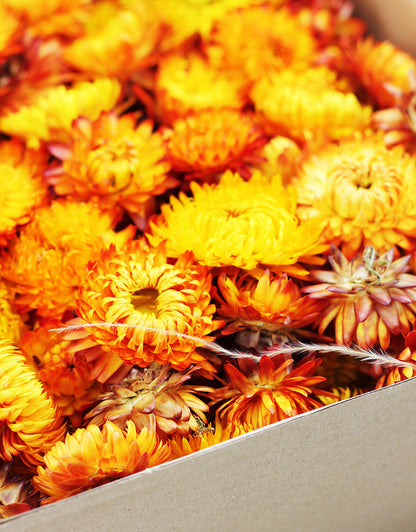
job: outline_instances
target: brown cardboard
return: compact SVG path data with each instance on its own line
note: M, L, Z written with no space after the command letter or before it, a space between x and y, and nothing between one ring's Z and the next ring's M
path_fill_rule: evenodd
M16 517L0 523L0 532L47 531L163 531L234 531L383 532L416 530L416 378L332 405L261 429L200 452ZM416 0L362 0L358 3L358 13L369 22L370 28L378 38L389 38L412 53L416 53L416 40L413 36L416 23Z
M0 523L0 532L47 531L168 531L303 531L372 532L411 531L416 529L416 455L415 451L416 431L416 378L293 418L152 469Z

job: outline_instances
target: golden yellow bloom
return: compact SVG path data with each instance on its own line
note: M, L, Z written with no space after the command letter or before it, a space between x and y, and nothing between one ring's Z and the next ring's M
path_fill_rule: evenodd
M75 68L84 72L89 75L115 77L122 80L135 71L153 62L151 55L155 49L160 34L160 23L155 15L153 5L151 9L149 2L136 0L127 10L117 3L106 1L91 4L86 10L85 21L83 32L79 37L66 47L64 58Z
M411 80L416 74L416 62L414 58L401 50L389 42L375 42L371 36L366 39L360 40L356 43L355 48L351 50L350 66L366 89L378 104L381 108L393 106L396 102L396 95L411 91Z
M35 492L28 478L18 473L13 466L13 461L3 463L0 467L0 519L5 519L33 509L38 505L39 499L39 493Z
M260 170L265 175L270 178L276 175L282 175L283 184L288 184L292 181L293 177L297 175L302 155L302 151L294 141L286 137L276 136L267 143L259 153L259 160L253 162L253 168Z
M9 282L16 296L15 301L16 307L23 312L36 309L40 316L60 318L65 311L73 309L75 294L87 273L87 265L89 261L95 259L100 250L113 242L122 246L136 231L131 225L117 234L113 230L119 219L118 212L104 211L94 204L56 200L49 207L38 208L32 222L26 225L10 243L7 251L2 252L2 274Z
M144 427L158 433L161 437L173 434L187 434L191 431L197 431L201 423L207 422L204 412L208 412L208 406L194 394L202 393L206 395L214 390L210 387L198 385L190 383L186 384L196 371L196 366L179 374L168 367L153 363L148 368L141 369L134 367L122 381L108 387L109 391L104 393L97 397L98 404L84 417L92 424L102 426L106 420L110 420L121 428L125 428L127 420L132 420L139 431Z
M41 141L65 142L70 139L72 121L81 116L95 121L102 111L108 111L113 109L119 98L121 90L120 82L105 78L89 82L81 82L70 88L61 85L42 91L38 99L14 112L8 114L0 118L0 130L7 134L25 139L29 147L38 147Z
M319 67L299 72L293 69L289 69L263 77L254 87L251 93L256 109L262 118L268 131L275 135L283 135L301 142L312 142L318 144L324 144L329 140L337 140L350 136L356 131L362 130L369 125L371 113L371 107L361 105L356 96L352 92L344 93L336 87L336 77L334 72L324 67Z
M414 245L414 237L416 229L416 159L405 154L400 147L389 150L385 147L382 135L364 137L358 136L339 145L332 145L307 159L304 164L298 178L294 183L299 199L298 213L301 220L315 219L325 223L324 237L326 241L341 245L343 253L350 259L362 246L371 245L380 252L387 251L393 246L399 246L405 249L411 249Z
M348 261L338 249L333 247L329 261L334 271L321 270L311 270L310 276L320 284L305 287L303 290L312 298L325 300L326 304L316 324L321 335L333 320L335 320L335 338L337 343L347 345L356 341L364 350L378 344L385 350L390 344L391 335L406 335L416 320L416 276L408 273L410 255L393 261L393 249L381 256L369 245L362 255Z
M175 369L183 370L193 363L203 362L203 356L195 352L198 342L192 339L166 333L165 330L193 336L210 341L209 335L219 324L211 318L216 308L210 302L211 278L206 267L193 264L193 257L188 254L181 256L174 264L170 264L162 250L150 250L143 245L141 241L135 241L121 251L117 251L114 246L104 251L96 262L90 266L90 273L80 289L77 305L77 314L87 323L93 324L99 322L123 324L127 327L92 327L89 334L97 343L112 349L124 362L145 367L154 361L163 364L170 363Z
M14 345L19 345L21 337L26 328L22 315L16 312L13 305L13 298L10 290L4 282L0 281L0 339L10 339Z
M229 384L225 388L217 389L216 394L217 399L228 399L217 409L221 419L232 426L237 425L248 426L258 428L323 406L321 402L313 398L311 394L332 395L328 392L315 388L317 384L324 382L326 378L313 375L322 360L309 358L293 369L293 360L289 359L283 362L281 357L271 357L263 355L257 363L249 359L240 359L237 367L228 363L224 366Z
M212 36L213 46L219 49L219 57L226 68L238 71L249 81L254 82L266 75L276 71L280 71L290 67L300 70L312 65L317 56L317 48L316 43L309 29L304 26L297 17L284 7L277 9L270 6L259 6L244 10L240 10L230 13L217 24Z
M333 404L334 403L357 396L363 393L363 390L353 387L347 387L343 388L339 387L337 388L332 388L331 391L334 397L326 396L322 396L317 394L318 399L325 405Z
M266 270L258 280L245 273L228 276L224 271L217 278L218 290L214 295L218 314L226 319L228 326L222 333L230 333L244 329L256 331L266 331L270 333L284 336L293 334L295 330L303 327L314 321L319 315L322 304L307 297L302 297L299 287L285 275L274 275Z
M71 141L68 145L51 144L49 149L58 158L63 160L62 165L47 172L48 181L59 195L68 195L81 200L87 200L94 196L101 206L111 208L118 204L132 213L140 213L150 198L163 193L166 189L177 185L178 181L167 175L171 165L167 162L162 138L159 133L153 133L153 124L149 119L136 126L135 115L125 115L120 118L114 113L104 113L94 122L82 117L74 121L71 130Z
M33 477L33 482L37 489L49 497L41 503L46 504L62 499L116 479L121 478L161 463L169 458L170 450L167 445L159 441L155 433L145 428L138 433L132 420L127 422L127 429L123 431L108 420L101 431L96 425L91 425L86 428L77 429L73 435L67 434L64 442L60 442L51 449L45 456L45 468L39 466L37 476Z
M211 267L234 266L246 269L253 269L259 264L281 266L294 265L300 257L320 252L321 248L317 245L321 230L320 224L310 223L300 224L295 214L296 208L296 200L291 190L285 190L278 175L270 180L256 171L247 183L237 174L226 172L218 185L190 183L194 198L187 197L181 192L179 199L172 197L170 205L162 205L162 216L150 223L150 232L147 236L152 245L156 245L165 240L168 255L174 257L191 249L196 260Z
M242 171L250 159L255 159L257 153L267 140L261 129L256 123L252 115L233 109L208 109L174 122L172 129L165 129L164 134L167 144L167 154L174 170L191 174L189 178L198 178L230 169Z
M42 178L42 173L46 167L47 156L45 152L28 149L17 140L0 142L0 172L2 176L0 207L0 245L7 245L7 240L14 236L17 225L25 224L31 219L36 208L46 203L48 196L48 190Z
M8 462L17 455L30 466L43 462L43 454L49 450L53 445L63 437L65 429L52 401L43 388L35 373L28 365L22 353L8 341L0 340L0 458Z
M48 391L56 406L60 408L62 415L71 417L72 424L77 426L79 416L87 407L91 405L102 390L98 384L91 376L93 365L88 359L88 351L74 350L70 341L63 339L61 335L51 330L63 325L58 322L50 321L44 323L37 330L26 332L22 339L20 347L28 362L36 372L40 381Z
M190 112L197 112L207 109L217 109L221 108L242 109L247 101L244 85L240 79L231 76L225 71L215 67L208 61L195 54L185 57L178 55L169 55L159 61L155 92L157 107L157 113L163 123L171 123L178 119L186 117Z

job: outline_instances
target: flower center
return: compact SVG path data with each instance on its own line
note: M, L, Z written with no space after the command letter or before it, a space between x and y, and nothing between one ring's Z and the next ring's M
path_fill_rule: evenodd
M131 297L131 301L136 311L146 314L158 315L158 299L159 293L157 289L151 288L144 288L134 292Z

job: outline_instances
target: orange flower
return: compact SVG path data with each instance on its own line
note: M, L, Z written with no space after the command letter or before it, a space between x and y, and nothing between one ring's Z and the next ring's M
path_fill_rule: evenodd
M378 104L381 108L394 106L396 102L396 95L409 92L411 89L411 80L416 74L416 62L414 58L387 41L383 42L375 42L372 36L362 40L358 40L356 46L351 50L350 57L350 66L366 89Z
M67 434L64 442L60 442L51 449L45 456L45 468L39 466L37 476L33 477L33 482L37 489L49 497L41 503L46 504L62 499L116 479L125 477L129 475L164 462L169 458L170 450L168 446L159 441L155 433L145 428L138 433L132 420L127 422L127 430L123 431L108 420L102 430L92 424L86 428L77 429L74 434Z
M281 175L284 186L292 181L293 177L297 175L302 155L302 151L294 141L286 137L276 136L267 143L260 152L258 160L253 162L253 169L257 169L270 178L276 175Z
M10 339L14 345L19 345L23 333L27 327L23 319L23 316L15 311L11 291L7 285L0 280L0 339Z
M406 362L415 363L414 368L408 367L400 367L398 366L385 370L382 376L378 380L376 386L376 390L381 388L416 376L416 353L415 346L413 345L411 346L406 346L396 358L399 360Z
M164 137L167 143L167 154L174 170L191 174L188 178L198 178L230 169L241 170L249 160L253 159L267 139L250 114L233 109L210 109L189 116L181 120L175 121L172 128L164 130Z
M163 364L170 363L175 369L184 370L191 364L204 361L203 356L195 352L198 342L193 339L164 332L177 332L182 335L189 335L210 341L209 335L219 324L211 318L216 308L210 302L211 279L206 267L193 264L193 257L188 254L183 255L173 264L169 264L162 250L148 250L141 241L134 241L122 251L117 251L114 246L102 252L100 258L90 266L89 275L80 290L76 313L87 323L119 323L127 327L93 327L89 329L91 337L99 344L110 347L124 362L145 367L154 361Z
M120 118L114 113L103 113L95 122L82 117L72 122L71 141L68 145L51 144L48 149L58 158L63 160L63 165L48 171L48 182L54 186L58 195L70 195L83 201L95 196L103 207L109 208L119 205L133 213L139 213L149 199L178 184L176 180L168 176L170 165L165 159L165 151L161 135L157 133L152 133L153 125L148 119L136 127L134 115L126 115Z
M195 366L185 372L179 373L173 371L167 366L161 366L153 362L148 368L144 369L133 368L121 382L109 386L109 391L104 393L97 397L98 404L84 417L95 425L102 426L106 420L110 420L121 428L125 428L127 420L131 419L139 430L146 427L162 436L178 433L185 434L198 429L201 423L207 422L204 412L208 412L208 406L194 394L202 393L206 395L214 390L210 387L192 384L185 384L197 370Z
M116 234L113 230L119 218L117 212L104 211L92 203L79 203L72 201L54 201L51 206L38 209L32 222L24 227L10 243L8 250L2 254L2 274L9 282L16 296L15 301L16 307L23 312L36 309L40 316L60 318L65 311L74 308L75 293L87 273L86 268L89 261L96 257L100 250L112 242L122 246L134 233L135 229L131 226Z
M410 255L393 261L393 249L381 256L371 247L367 247L362 255L348 261L338 249L333 247L329 261L334 271L310 270L311 278L320 282L316 285L309 286L302 289L312 298L324 300L326 305L316 324L321 335L331 322L335 319L335 339L338 344L348 345L356 341L361 348L368 349L379 343L384 350L390 345L391 334L405 336L416 321L416 276L408 274Z
M229 75L226 71L215 67L208 61L195 54L186 57L175 55L168 55L159 62L156 81L155 94L157 105L157 113L163 123L168 124L185 117L190 113L208 109L215 109L226 108L239 110L243 108L247 100L242 80Z
M42 173L46 167L47 156L45 152L28 149L17 140L0 142L0 170L2 177L2 190L0 204L0 245L7 245L7 240L13 237L16 231L16 226L27 223L31 219L36 208L46 203L48 196L48 190L42 179Z
M229 333L244 329L259 331L268 331L268 333L286 336L307 325L319 316L321 307L320 303L309 298L301 296L301 291L295 283L285 275L274 275L266 270L258 280L246 274L236 274L231 277L224 272L220 274L217 281L218 289L213 295L218 307L216 312L227 320L228 326L222 333Z
M70 416L73 425L77 425L79 421L79 414L92 404L97 396L101 391L101 387L90 377L94 365L86 358L88 353L71 349L71 342L62 338L59 334L50 329L63 325L58 322L45 322L35 331L29 331L23 336L20 347L23 353L54 401L64 416Z
M217 24L212 36L213 46L219 50L215 53L220 57L216 60L227 67L240 73L241 78L253 82L261 78L267 73L284 70L288 67L293 67L300 71L313 64L317 56L317 47L309 29L304 26L297 17L284 7L278 9L268 6L259 6L248 9L231 12Z
M0 459L7 461L12 460L13 456L19 455L24 462L30 466L43 462L43 454L49 450L53 445L63 437L65 430L60 417L54 406L52 401L43 388L35 373L28 365L22 353L7 341L1 340L0 345Z
M389 150L385 147L382 136L373 135L369 136L358 136L339 145L331 145L308 158L303 164L300 174L294 184L299 196L298 214L301 220L319 220L325 224L324 235L326 241L338 245L342 244L342 252L351 259L362 246L371 245L381 252L385 252L393 246L399 246L407 250L413 248L416 231L416 189L414 185L416 177L416 159L405 154L400 147Z
M228 363L224 367L229 383L227 387L217 390L216 399L228 399L217 410L222 420L232 426L239 425L257 428L321 407L322 403L314 398L311 394L332 395L314 387L325 381L325 377L312 376L322 360L311 358L301 363L293 370L293 360L289 359L283 362L280 356L272 358L264 354L257 363L249 359L240 359L237 367Z

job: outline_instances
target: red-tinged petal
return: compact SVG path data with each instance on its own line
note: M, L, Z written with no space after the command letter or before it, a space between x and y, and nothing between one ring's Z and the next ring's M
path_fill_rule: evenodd
M400 324L399 317L397 313L396 305L390 305L386 306L380 305L376 305L375 309L378 313L381 319L384 323L386 328L393 334L400 334Z
M389 292L393 300L399 301L400 303L407 304L412 303L412 299L405 291L395 287L389 287Z
M377 344L378 336L378 323L380 320L377 311L373 310L367 319L359 325L362 326L363 332L362 336L360 333L360 339L358 342L358 344L361 348L366 349L373 346Z
M362 294L354 299L355 309L355 313L356 319L358 323L365 321L367 319L371 312L373 304L370 298L367 294Z
M318 331L321 336L328 326L337 315L341 307L341 303L338 301L330 303L328 307L324 311L320 321Z
M414 330L412 330L406 335L405 340L405 346L409 348L410 348L410 350L416 351L416 331Z
M367 289L367 291L371 298L376 301L382 305L389 305L391 301L391 296L388 289L379 286L377 287L371 287Z

